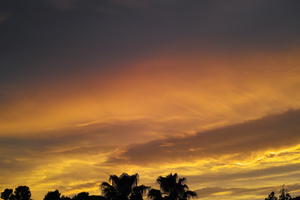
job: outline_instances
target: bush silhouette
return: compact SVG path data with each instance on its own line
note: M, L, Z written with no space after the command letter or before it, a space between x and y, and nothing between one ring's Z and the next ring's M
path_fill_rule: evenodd
M54 190L56 191L49 192L45 195L44 200L61 200L61 196L60 198L61 195L59 191L58 190Z
M89 193L85 192L82 192L78 194L73 197L72 200L85 200L89 199Z
M61 196L60 192L57 190L53 191L51 191L46 194L44 198L44 200L106 200L105 198L101 196L93 195L90 196L89 193L85 192L81 192L77 194L72 198L65 196Z
M13 193L13 189L5 189L1 194L1 198L5 200L9 200L12 199Z
M1 194L1 198L5 200L31 200L31 194L30 190L28 186L17 186L19 187L15 188L14 193L12 189L5 189Z

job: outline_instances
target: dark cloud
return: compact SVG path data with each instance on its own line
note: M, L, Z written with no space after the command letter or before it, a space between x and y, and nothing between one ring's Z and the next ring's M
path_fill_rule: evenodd
M16 0L5 0L0 2L0 13L9 13L10 17L1 24L0 38L1 82L5 83L14 80L18 83L22 82L42 82L46 78L58 80L87 71L100 70L105 71L112 66L108 64L116 60L122 61L147 55L159 49L167 48L180 49L182 45L187 45L188 49L197 48L211 49L210 46L222 46L226 50L242 46L251 46L255 48L265 46L280 48L298 43L300 28L299 20L300 15L298 11L300 6L298 1L264 0L245 1L231 0L226 2L218 0L208 1L185 0L173 1L140 1L130 0L126 1L112 0L30 0L26 1Z
M300 165L299 163L293 164L284 163L284 165L277 166L264 168L260 169L249 170L241 172L229 173L231 172L223 173L225 172L213 173L204 174L202 175L188 176L188 180L192 183L200 182L198 181L201 180L201 182L209 184L209 183L218 181L219 182L225 182L229 180L233 182L234 181L241 181L250 182L251 179L256 180L263 179L267 180L271 180L278 177L282 179L282 177L295 176L295 173L296 174L298 178L300 170L299 170Z
M183 159L187 161L192 161L196 159L214 158L216 159L222 155L232 155L230 159L238 159L249 156L253 153L261 151L281 148L299 144L300 142L300 137L299 133L300 129L299 125L300 119L300 110L295 110L293 111L289 111L282 114L269 116L264 118L243 123L204 132L199 133L195 135L181 138L171 138L160 140L156 140L148 143L130 146L127 150L117 157L111 159L109 162L124 163L130 163L139 165L143 165L148 163L159 162L165 163L182 161Z

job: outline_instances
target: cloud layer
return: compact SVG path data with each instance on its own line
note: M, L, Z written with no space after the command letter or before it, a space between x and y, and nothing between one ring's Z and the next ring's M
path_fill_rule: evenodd
M229 156L229 159L240 159L244 157L251 156L251 154L262 151L271 151L275 149L286 148L300 144L300 129L299 125L300 115L300 110L295 111L290 111L280 115L269 116L264 118L214 130L198 133L192 136L176 138L170 138L161 140L157 140L144 144L134 145L118 156L120 159L113 159L114 162L127 162L139 165L156 163L188 161L192 162L198 159L207 159L209 158L218 159L223 156Z

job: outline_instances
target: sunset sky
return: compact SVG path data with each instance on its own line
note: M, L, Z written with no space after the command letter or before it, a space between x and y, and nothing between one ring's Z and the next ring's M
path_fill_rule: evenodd
M100 195L99 184L113 174L119 175L123 172L140 174L140 183L158 187L155 183L156 177L174 172L187 178L190 189L198 191L199 199L208 200L222 199L251 200L262 200L273 190L278 191L284 183L293 196L300 194L300 2L295 0L0 0L0 190L28 184L35 200L42 199L47 191L58 189L67 196L83 191Z

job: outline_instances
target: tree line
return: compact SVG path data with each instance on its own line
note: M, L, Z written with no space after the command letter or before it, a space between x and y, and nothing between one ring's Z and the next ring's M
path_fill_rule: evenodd
M148 186L138 184L138 180L139 178L138 174L129 175L124 173L119 176L111 175L108 182L102 182L100 185L100 189L103 195L91 195L87 192L82 192L77 194L72 197L65 196L61 194L58 190L50 191L44 196L44 200L143 200L146 198L150 200L189 200L190 198L197 197L197 193L195 191L189 190L189 188L184 177L180 178L177 174L170 174L166 176L159 176L156 180L160 187L159 189L152 188ZM15 190L11 189L5 189L1 194L1 198L4 200L31 200L31 194L30 190L28 186L18 186ZM277 197L275 191L271 192L265 200L300 200L300 196L298 197L292 197L287 191L287 189L283 186L279 193Z
M278 197L274 191L273 191L269 194L267 198L264 199L267 200L300 200L300 196L296 197L292 197L285 187L286 186L282 186L281 190L279 192Z
M186 182L186 178L181 178L176 174L170 174L166 176L159 176L156 180L160 187L160 189L155 189L148 186L138 184L138 180L139 178L138 174L129 175L125 173L119 176L111 175L108 182L102 182L100 185L100 189L103 195L90 195L86 192L81 192L72 197L65 196L61 194L58 190L50 191L44 196L44 200L142 200L146 197L151 200L188 200L193 197L197 196L196 192L190 190ZM4 200L31 200L31 193L29 187L25 186L18 186L15 190L11 189L5 189L1 194L1 198Z

